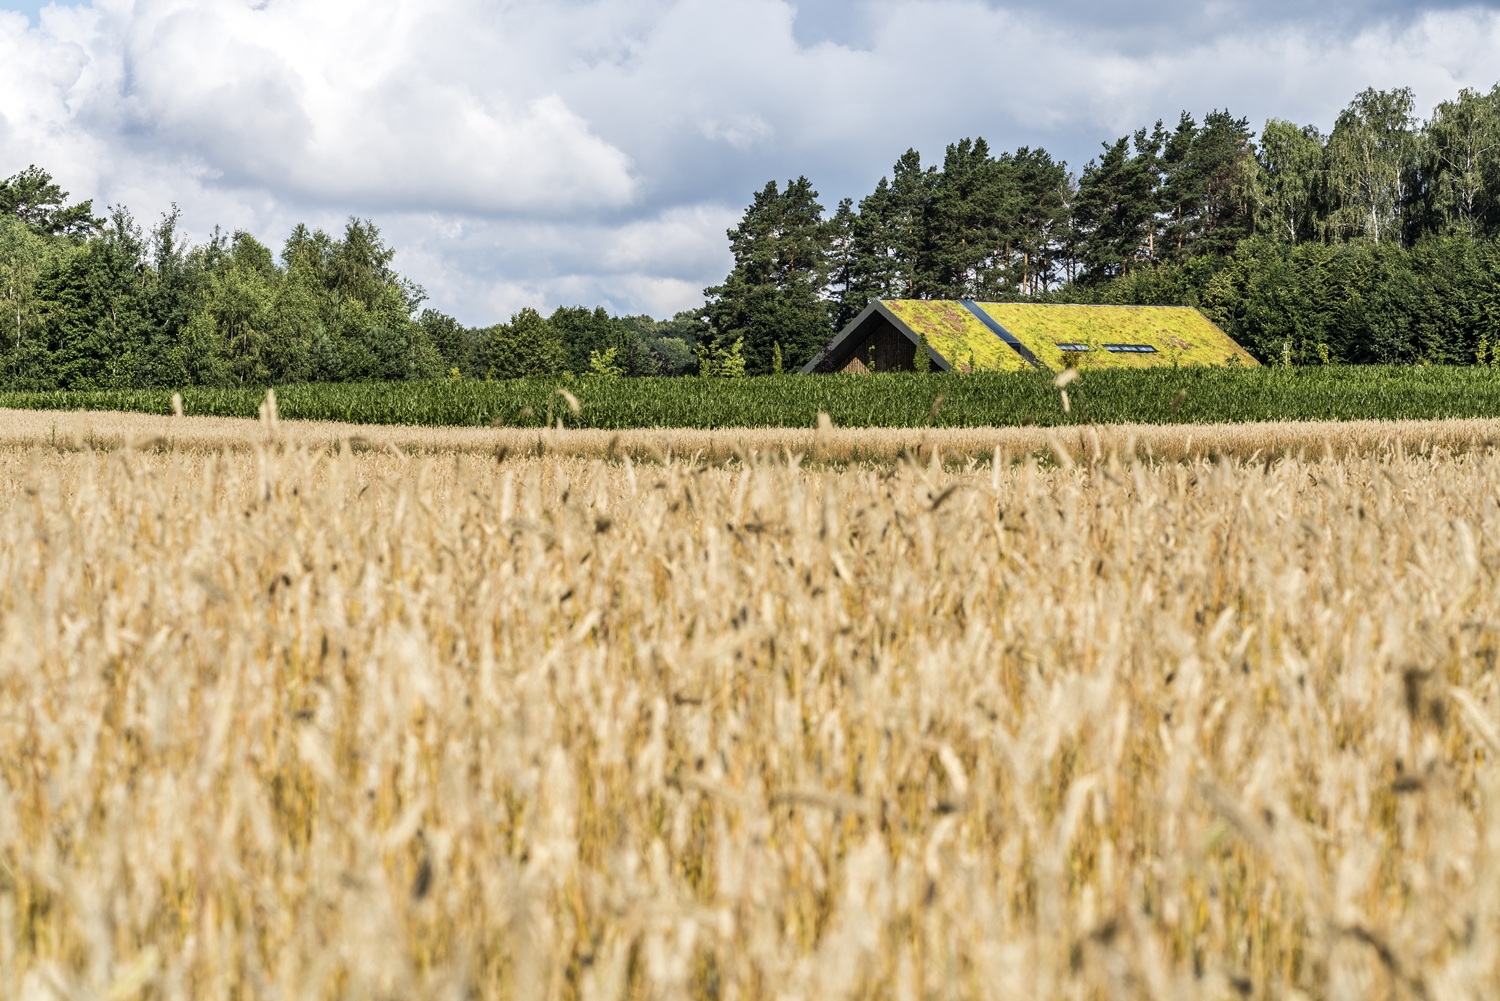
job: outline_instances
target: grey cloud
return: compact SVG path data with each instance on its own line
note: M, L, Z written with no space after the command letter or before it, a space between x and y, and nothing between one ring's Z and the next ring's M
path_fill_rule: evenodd
M1263 32L1279 28L1324 32L1345 38L1380 22L1402 26L1428 12L1498 8L1500 4L1444 0L1414 4L1411 0L1327 0L1314 4L1303 0L1217 0L1163 0L1151 3L1121 3L1116 0L1080 0L1059 4L987 0L986 7L1057 25L1080 38L1107 33L1117 46L1139 52L1187 43L1233 31ZM893 3L888 0L801 0L796 4L795 35L802 45L830 43L859 48L871 45L870 28ZM919 7L926 0L914 0L901 6Z

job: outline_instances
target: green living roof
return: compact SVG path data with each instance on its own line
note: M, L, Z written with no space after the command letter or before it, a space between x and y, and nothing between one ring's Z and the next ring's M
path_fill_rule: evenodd
M883 300L881 304L909 327L912 333L925 337L929 346L945 359L953 369L966 372L972 370L1021 371L1032 367L1024 358L996 334L978 317L960 301L946 300Z
M921 337L954 369L1016 371L1033 367L1027 354L1041 366L1059 371L1071 365L1085 369L1190 366L1257 366L1255 359L1197 310L1187 307L974 303L952 300L882 300L879 307L906 327L908 336Z

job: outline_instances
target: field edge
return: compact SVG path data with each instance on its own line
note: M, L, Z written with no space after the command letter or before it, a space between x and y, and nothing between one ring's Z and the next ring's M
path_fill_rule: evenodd
M1283 455L1314 457L1438 449L1465 451L1500 444L1500 418L1455 418L1426 420L1296 421L1166 425L1138 424L1089 424L1060 427L810 428L757 428L534 429L370 425L310 420L263 421L221 417L165 417L131 412L0 410L0 446L72 449L158 449L192 451L253 448L271 442L302 449L391 449L403 454L483 453L503 459L513 456L555 454L604 459L721 461L758 455L842 462L890 462L905 456L931 456L934 448L944 460L962 461L1033 455L1085 462L1115 454L1168 459L1231 457L1244 460Z

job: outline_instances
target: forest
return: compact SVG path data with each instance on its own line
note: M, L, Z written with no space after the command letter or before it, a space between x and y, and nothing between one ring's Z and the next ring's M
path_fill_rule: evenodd
M0 183L0 329L5 332L0 379L10 389L114 389L196 385L225 387L314 382L352 382L450 378L505 378L587 370L592 352L605 358L604 371L620 375L675 374L697 365L692 349L699 336L693 314L660 323L647 316L610 317L601 309L559 308L548 317L524 308L503 323L472 329L424 305L425 291L393 269L394 252L371 221L350 218L341 236L295 226L278 255L247 232L216 233L196 247L180 237L175 207L146 233L124 207L96 219L91 202L67 205L66 195L44 170L33 167Z
M395 270L395 254L372 221L352 218L338 235L297 225L277 253L247 232L218 232L197 246L182 237L175 207L147 231L121 206L98 217L90 201L74 203L45 170L32 166L0 182L0 385L14 390L111 389L544 376L737 375L793 371L874 297L1182 305L1200 308L1262 361L1285 364L1495 364L1500 351L1500 89L1466 91L1419 119L1411 90L1364 90L1340 113L1329 132L1272 118L1257 133L1225 109L1155 124L1110 141L1076 174L1041 148L994 152L983 139L955 141L935 165L908 149L868 195L826 209L808 178L765 184L727 235L734 264L721 284L705 289L705 306L662 321L581 306L520 310L505 321L473 329L426 305L425 291Z

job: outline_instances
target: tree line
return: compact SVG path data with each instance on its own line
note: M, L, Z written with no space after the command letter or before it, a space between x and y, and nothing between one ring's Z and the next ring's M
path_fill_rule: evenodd
M742 341L750 372L768 372L778 347L788 366L802 363L873 298L967 298L991 301L1086 302L1198 306L1263 361L1490 362L1500 341L1500 89L1465 90L1419 121L1410 89L1363 91L1343 110L1329 133L1273 118L1256 137L1247 120L1217 109L1198 119L1185 111L1170 129L1161 121L1110 142L1076 176L1041 148L994 153L982 139L950 144L940 164L924 165L915 149L902 155L869 195L826 212L805 176L760 190L729 237L735 265L723 283L706 291L705 315L716 338Z
M298 225L277 254L246 232L216 233L199 246L182 239L175 207L146 232L123 207L96 218L91 201L73 203L46 172L34 166L0 182L0 381L15 388L96 388L591 374L605 376L766 373L795 370L874 298L950 298L1197 306L1263 361L1500 363L1500 97L1499 84L1487 93L1466 90L1419 121L1411 90L1365 90L1344 109L1329 132L1272 118L1258 135L1226 109L1145 127L1111 141L1076 175L1042 148L994 152L983 139L953 142L936 165L908 149L868 195L825 210L807 178L764 185L728 236L734 266L722 283L705 290L705 306L661 321L580 306L518 311L505 322L472 329L425 305L426 292L394 270L394 254L372 222L351 218L339 236Z
M602 308L564 307L547 316L524 308L502 323L473 329L424 304L425 291L393 269L394 253L371 221L351 218L339 236L297 225L277 255L248 232L216 233L199 246L182 238L175 207L146 232L123 207L96 218L91 201L73 203L47 172L34 166L0 182L0 382L15 389L268 385L278 383L456 378L483 379L597 371L609 375L671 375L696 370L701 321L692 311L662 322L647 316L609 316Z

